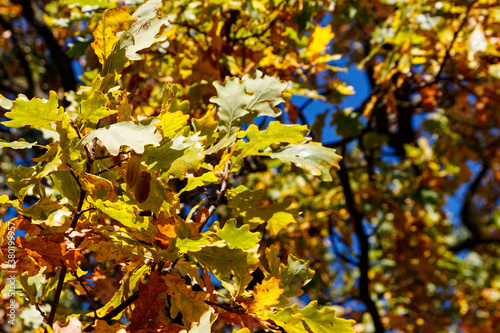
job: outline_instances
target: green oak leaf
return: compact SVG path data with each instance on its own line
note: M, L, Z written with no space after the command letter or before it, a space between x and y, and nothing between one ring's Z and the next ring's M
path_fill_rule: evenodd
M285 125L277 121L271 122L266 130L260 132L256 125L251 124L245 133L248 140L247 142L241 140L237 142L237 147L240 152L233 160L234 165L238 165L244 157L252 155L267 155L265 150L275 143L288 143L295 144L304 142L306 140L305 135L307 135L309 131L305 125Z
M198 177L196 177L188 178L187 185L180 191L176 194L177 197L181 195L183 192L190 191L194 190L196 188L214 183L218 183L222 180L216 176L214 172L207 172L202 175Z
M184 152L183 150L176 150L171 148L173 143L170 141L165 143L158 147L146 147L142 159L148 166L148 170L159 170L162 174L166 172L170 169L173 162L177 159L183 156Z
M303 317L302 319L313 333L330 333L334 332L343 333L354 333L357 331L351 328L355 324L355 320L348 320L335 317L335 310L329 307L325 307L319 311L317 308L317 301L313 301L304 308L300 310L296 303L291 306L292 312L301 314Z
M218 151L231 145L236 141L238 134L236 130L232 135L228 135L224 136L221 140L205 151L205 154L208 155L218 152Z
M181 111L187 115L190 110L190 106L189 101L184 101L180 102L177 96L180 86L176 84L171 85L165 84L162 90L162 105L161 109L165 112L170 113L176 113L177 111Z
M0 140L0 147L16 149L29 149L36 145L38 143L36 142L32 143L24 141L15 141L9 142L2 140Z
M60 202L56 202L52 200L52 198L48 197L42 200L41 200L27 208L23 208L19 209L19 212L24 215L32 218L38 220L46 220L50 214L62 208Z
M238 78L232 78L227 77L223 84L214 81L214 85L217 91L217 97L212 97L209 101L219 106L218 114L219 116L219 127L222 133L226 133L230 135L234 133L239 125L239 119L249 113L249 112L246 108L248 104L252 101L253 97L246 92L245 84L241 82Z
M218 126L218 122L215 120L216 110L208 110L204 116L198 119L194 118L192 120L192 124L193 128L196 132L200 132L200 135L207 137L207 145L213 144L215 140L214 135L216 130Z
M199 321L199 323L197 322L192 323L190 329L188 333L201 333L212 332L211 328L213 323L214 323L217 318L217 314L214 314L214 310L210 309L205 312L204 312Z
M204 141L205 143L206 138L200 135L200 133L189 134L189 130L186 126L185 133L180 132L172 138L172 144L171 148L177 150L183 150L190 147L201 151Z
M88 99L83 100L81 103L81 114L77 117L77 121L85 122L90 121L91 123L98 124L99 120L108 116L114 114L118 112L117 110L110 110L106 107L109 102L109 98L104 94L100 91L93 91Z
M338 162L343 158L336 153L335 149L324 147L319 143L311 142L307 143L286 146L278 152L268 155L272 158L276 158L287 164L293 163L298 167L315 176L319 176L324 181L333 181L329 170L333 167L340 169Z
M184 179L188 174L196 172L202 165L204 158L201 147L195 149L196 145L182 150L172 149L173 142L171 141L157 148L155 147L147 147L143 155L143 159L148 165L148 170L159 170L162 174L160 178L163 180L167 180L171 176L174 178Z
M70 204L76 206L79 200L80 194L80 188L74 177L71 175L70 171L55 171L50 175L53 183L55 187L59 192L63 198L67 198Z
M196 322L200 322L201 319L204 313L209 312L209 306L204 302L207 295L203 292L193 290L191 286L186 285L184 280L178 277L167 274L164 278L164 280L168 288L166 292L172 297L170 312L173 318L177 317L178 313L182 313L183 321L185 325Z
M93 203L98 209L110 217L116 220L126 227L133 230L139 229L139 230L148 228L148 224L147 220L143 218L136 215L137 208L123 201L118 201L114 202L108 201L103 201L99 199Z
M213 83L217 91L217 97L212 97L209 101L219 106L219 127L222 133L232 135L240 124L250 124L256 116L267 116L276 117L280 115L281 111L275 107L284 101L282 94L287 85L287 83L273 77L263 76L263 72L257 71L255 77L251 77L246 75L240 80L236 78L226 78L223 84L217 82Z
M356 331L351 327L355 324L355 320L347 320L335 317L335 310L331 308L326 307L321 310L317 310L317 301L312 301L309 305L302 309L298 308L297 304L280 309L278 312L267 311L261 314L262 319L271 319L278 325L283 328L287 332L305 332L304 321L308 328L307 332L318 333L355 333Z
M189 254L200 264L208 269L219 278L228 281L233 273L234 274L240 276L248 275L247 253L240 249L231 249L225 246L224 247L212 246L207 246L196 252L190 252Z
M177 249L178 253L183 253L181 254L196 252L200 251L203 247L210 246L215 246L216 244L224 246L222 242L216 243L213 232L204 232L197 235L192 238L176 238L175 245Z
M228 208L230 208L238 215L243 217L245 222L260 224L270 220L273 218L282 220L283 216L277 216L285 211L290 206L290 202L286 201L269 205L265 208L260 202L263 197L264 190L257 190L253 191L242 185L235 188L227 190L226 195L228 201ZM281 222L277 221L274 221L273 225L274 229Z
M150 192L147 200L139 204L135 199L130 193L134 193L131 189L127 187L126 183L122 184L122 187L124 191L123 196L123 200L127 203L138 206L141 210L145 211L149 211L153 212L157 214L163 211L170 213L175 213L178 205L178 200L169 190L164 187L156 180L152 179L150 183Z
M107 149L111 155L118 155L121 146L128 146L134 150L138 154L142 154L144 151L144 146L150 144L155 146L159 145L163 138L161 134L154 125L158 120L154 119L149 124L145 125L141 123L129 122L120 122L97 130L89 134L82 139L81 144L84 145L90 142L95 138L99 139Z
M22 286L32 305L37 304L42 297L43 293L44 286L47 282L47 280L43 274L47 267L45 266L40 269L40 271L35 275L30 277L27 272L19 275L19 281Z
M52 144L47 152L43 155L37 158L34 158L33 161L38 162L37 167L37 173L36 177L40 179L44 177L57 170L62 163L61 159L63 154L61 147L57 144Z
M307 332L302 322L303 315L294 312L290 307L286 307L282 309L275 313L271 311L265 311L259 315L264 319L271 319L278 325L283 328L285 332L290 333L302 333Z
M162 36L156 37L162 26L168 22L167 17L158 17L159 9L162 5L162 0L148 0L136 10L132 16L133 18L137 19L127 31L133 34L134 42L128 45L120 45L125 46L127 57L131 60L142 60L142 57L137 52L149 47L154 43L160 42L166 40L167 36Z
M132 16L136 21L125 31L117 33L119 40L115 46L113 53L105 62L103 70L103 74L119 72L124 68L128 66L130 60L142 60L142 58L137 52L149 47L154 43L165 41L167 36L157 36L161 29L169 20L165 17L158 17L159 8L162 4L161 0L149 0L139 7Z
M161 129L164 138L168 138L169 139L174 137L181 129L187 125L189 117L189 115L184 115L183 111L178 111L174 112L164 111L157 117L161 120L154 125Z
M215 222L213 226L217 236L225 242L230 249L239 248L245 250L254 248L258 244L260 240L260 233L256 232L251 232L249 225L244 225L239 228L236 227L236 219L229 219L224 225L222 229L220 227L218 222Z
M63 108L58 106L58 99L56 91L50 91L48 100L44 100L39 98L34 98L28 101L24 96L16 99L13 103L10 112L5 113L6 117L13 120L6 122L2 122L3 125L14 128L18 128L26 126L32 126L38 128L43 128L48 130L55 131L55 129L52 124L62 121L65 116Z
M281 264L279 270L279 276L275 276L280 280L280 286L285 290L284 295L287 297L292 297L299 296L303 294L303 290L301 288L311 281L314 275L314 271L309 268L309 262L299 259L294 256L290 254L288 257L287 265Z
M204 156L200 152L200 150L187 148L189 149L184 150L184 154L179 158L173 161L171 166L166 174L162 175L162 179L166 179L166 177L172 176L173 178L177 178L182 180L188 174L194 173L199 170L204 159Z
M262 72L257 70L254 79L248 75L246 75L241 79L245 84L247 92L253 93L252 100L248 103L247 108L252 111L252 119L245 119L244 123L250 123L254 117L263 116L278 117L282 111L275 107L286 100L281 97L288 84L287 82L281 81L277 77L263 76Z
M14 191L16 197L22 201L31 187L36 184L39 183L39 179L36 179L36 166L30 167L25 167L20 165L7 174L8 179L7 182L7 186Z

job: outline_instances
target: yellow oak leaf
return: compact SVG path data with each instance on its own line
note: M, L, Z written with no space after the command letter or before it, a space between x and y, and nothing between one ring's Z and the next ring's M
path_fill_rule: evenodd
M114 46L118 41L120 37L116 36L117 32L123 31L128 29L132 23L136 21L127 11L127 7L125 6L121 8L109 8L104 12L102 20L93 34L95 40L91 45L99 59L100 63L104 65L105 60L112 54Z
M310 38L310 42L308 46L305 54L308 61L312 62L322 54L326 49L331 40L335 35L331 30L331 26L329 25L325 27L316 26Z
M255 287L254 294L254 302L249 306L249 311L254 313L258 313L265 310L269 310L271 306L278 304L280 296L284 293L284 290L280 288L279 280L272 276L269 280L265 280L260 284Z

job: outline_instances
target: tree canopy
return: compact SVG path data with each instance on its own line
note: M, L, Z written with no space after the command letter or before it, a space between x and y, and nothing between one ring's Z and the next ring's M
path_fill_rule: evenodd
M3 330L15 332L229 332L444 332L500 332L500 246L500 142L499 138L500 64L500 15L498 4L493 0L435 1L360 0L348 1L257 0L137 1L62 0L54 1L0 0L0 61L1 227L0 281Z

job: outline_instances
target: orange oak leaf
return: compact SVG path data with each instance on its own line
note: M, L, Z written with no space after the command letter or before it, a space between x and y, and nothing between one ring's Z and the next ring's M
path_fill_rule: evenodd
M155 239L158 246L163 249L167 248L169 243L170 239L177 237L175 230L176 224L177 224L176 220L174 216L165 217L165 212L161 212L158 217L159 218L151 223L158 228L158 232L155 236Z
M139 297L134 303L135 307L132 312L131 323L127 329L133 332L142 328L152 319L155 318L160 314L160 310L164 308L166 303L166 294L161 294L166 291L168 288L164 280L157 271L153 271L146 283L141 283L139 287Z
M61 267L63 264L72 269L76 269L80 266L77 263L83 260L83 256L78 249L67 249L68 243L66 242L64 234L60 233L55 233L51 234L43 234L32 240L28 241L23 237L18 237L16 240L16 245L25 250L27 254L33 258L42 266L48 266L47 271L53 270L56 267Z
M245 313L239 314L241 313L227 312L219 313L219 318L221 318L226 324L231 325L236 325L242 328L247 327L251 332L255 328L261 328L267 331L269 329L267 324L264 322L262 322L255 317L251 315Z
M146 328L134 331L136 333L149 333L153 332L158 333L175 333L186 332L190 329L186 327L178 324L158 323L154 323L156 324L151 324Z
M206 268L204 268L202 274L203 279L206 287L206 290L210 297L209 300L212 302L216 302L217 297L215 293L215 287L213 284Z

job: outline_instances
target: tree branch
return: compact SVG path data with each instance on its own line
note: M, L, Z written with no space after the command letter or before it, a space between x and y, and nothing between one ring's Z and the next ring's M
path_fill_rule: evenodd
M98 306L94 300L90 292L85 285L83 280L82 278L78 276L76 272L74 272L73 275L78 281L84 290L88 298L94 312L95 318L96 320L98 317L96 310L99 308Z
M62 85L65 91L76 90L77 84L74 71L71 64L71 60L63 50L54 37L51 31L42 20L36 17L36 14L33 8L33 5L30 0L19 0L14 2L21 4L23 11L23 16L43 38L50 52L50 56L57 68L62 80Z
M356 205L353 192L350 184L348 172L343 159L339 163L340 169L338 172L346 203L346 207L354 223L355 233L359 241L360 251L358 266L360 272L359 285L360 298L366 306L368 311L370 314L374 323L376 333L383 333L385 330L382 324L378 310L374 302L370 296L369 285L370 281L368 277L369 267L369 250L370 250L368 238L363 228L363 213L359 211ZM345 153L345 146L342 153Z
M14 29L11 23L4 20L2 16L0 16L0 24L7 30L11 30L12 34L10 38L12 41L13 49L16 54L19 61L24 71L25 77L27 81L28 85L26 93L27 97L30 98L34 97L34 84L33 75L31 69L27 60L26 59L26 54L20 46L20 37L22 41L22 36L18 36L18 32Z
M479 188L481 181L485 176L489 169L488 161L484 161L481 169L472 182L466 193L463 203L462 209L460 213L461 221L470 233L470 236L461 242L450 247L450 251L455 252L455 253L466 249L471 249L480 244L496 243L500 244L500 239L484 237L483 236L479 227L471 217L472 201Z
M47 332L47 327L51 327L52 329L52 327L57 310L64 282L65 276L67 271L67 267L63 264L60 270L59 278L54 297L52 304L51 310L47 320L47 326L44 331Z

